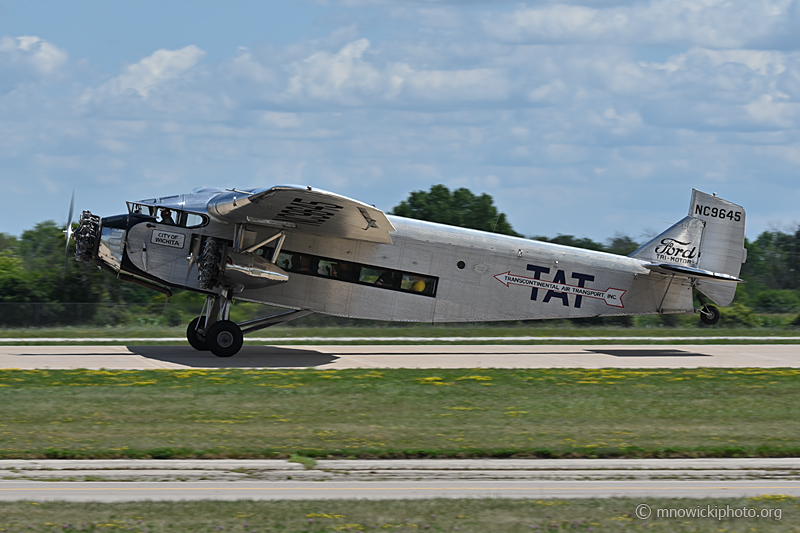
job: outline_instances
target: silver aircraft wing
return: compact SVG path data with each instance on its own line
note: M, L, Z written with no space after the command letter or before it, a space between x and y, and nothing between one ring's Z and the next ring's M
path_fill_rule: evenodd
M684 277L711 279L719 281L725 281L735 283L741 283L743 280L727 274L714 272L693 267L668 263L650 263L642 266L650 270L664 274L672 274Z
M337 237L380 243L392 243L390 233L396 231L383 212L373 206L333 193L309 187L280 185L271 188L248 191L228 190L211 198L207 205L208 214L214 218L225 222L267 226L289 230L293 230L320 236Z

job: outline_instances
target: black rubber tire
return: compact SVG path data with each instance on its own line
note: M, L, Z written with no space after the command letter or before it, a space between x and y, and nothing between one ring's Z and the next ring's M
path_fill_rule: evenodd
M219 321L210 327L206 335L206 339L208 343L210 351L215 355L219 357L230 357L238 353L243 344L243 335L238 325L231 321L226 320L224 321Z
M186 336L189 343L193 348L199 351L208 351L210 348L205 336L198 334L197 329L197 325L203 317L197 317L191 321L187 328Z
M700 317L702 322L707 325L714 325L719 321L720 317L720 313L719 309L711 305L706 305L700 312Z

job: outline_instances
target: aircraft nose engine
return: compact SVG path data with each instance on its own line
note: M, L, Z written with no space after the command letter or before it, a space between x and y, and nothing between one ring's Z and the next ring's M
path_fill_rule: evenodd
M98 246L98 237L100 234L100 218L88 211L83 211L79 221L79 226L73 235L76 243L76 247L75 256L77 260L88 262L93 260Z
M120 272L125 243L126 227L128 216L122 215L107 217L102 219L88 211L83 211L79 221L79 226L74 235L76 246L76 251L75 255L77 260L87 262L94 262L103 268L110 267L116 273Z

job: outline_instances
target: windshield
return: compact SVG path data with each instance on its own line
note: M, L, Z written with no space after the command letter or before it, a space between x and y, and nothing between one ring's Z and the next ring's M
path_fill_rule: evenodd
M203 226L207 224L208 220L206 216L181 210L136 203L128 202L129 212L131 214L152 217L158 222L162 224L188 228L194 228Z

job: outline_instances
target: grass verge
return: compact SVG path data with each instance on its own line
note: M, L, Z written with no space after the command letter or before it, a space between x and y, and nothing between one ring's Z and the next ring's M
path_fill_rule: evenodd
M698 327L694 328L676 327L591 327L559 326L549 322L538 322L529 324L508 325L501 323L489 325L483 324L401 325L394 327L296 327L278 326L252 334L254 337L267 338L282 343L288 343L298 337L308 338L321 337L329 338L344 337L353 337L369 339L379 337L407 337L413 343L415 337L508 337L531 336L541 338L534 341L513 341L532 343L546 343L548 337L653 337L672 342L675 337L703 337L709 342L727 342L717 338L726 336L779 337L793 337L800 343L800 328L750 328ZM33 342L40 338L185 338L185 326L172 328L162 327L128 327L123 326L114 328L84 327L9 329L0 330L0 338L24 338L26 343ZM301 341L305 344L315 341Z
M249 501L148 502L130 503L0 502L0 531L83 532L125 530L156 533L185 531L202 532L234 531L254 533L268 532L307 533L338 531L394 531L401 532L442 531L467 533L505 532L580 531L720 532L766 531L779 533L800 531L797 520L800 503L796 497L774 495L751 498L705 499L639 499L621 498L574 500L435 499L408 501ZM717 519L701 518L655 518L659 509L728 509L751 509L766 517ZM649 505L655 516L643 521L636 516L636 506L643 503Z
M314 459L309 457L303 456L297 454L293 454L288 458L288 462L292 462L301 464L307 469L312 469L316 467L317 463Z
M800 369L700 369L558 369L316 370L198 369L176 370L0 370L0 458L225 458L288 457L295 454L308 458L333 457L389 458L418 457L800 457L800 421L795 412L800 399Z

